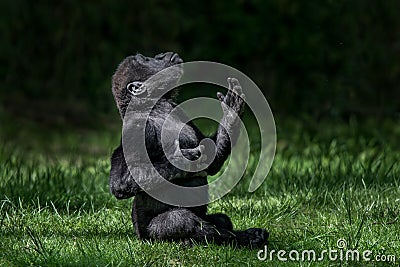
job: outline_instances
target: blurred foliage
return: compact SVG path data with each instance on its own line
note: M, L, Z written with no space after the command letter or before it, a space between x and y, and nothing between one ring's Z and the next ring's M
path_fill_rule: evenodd
M72 117L81 117L102 113L116 112L110 89L111 76L117 65L125 56L139 52L146 55L152 55L164 51L177 51L186 61L199 60L210 60L228 64L246 73L262 88L274 112L292 115L302 112L318 117L357 114L364 116L392 116L400 112L400 27L400 2L396 0L380 1L288 1L284 0L184 1L167 0L131 1L30 1L17 0L0 2L0 72L2 76L0 83L0 108L18 115L34 114L41 120L55 114L61 114L62 121Z

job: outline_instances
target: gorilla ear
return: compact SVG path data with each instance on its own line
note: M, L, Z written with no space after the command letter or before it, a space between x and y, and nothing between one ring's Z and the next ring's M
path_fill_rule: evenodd
M139 96L146 92L146 89L143 82L132 82L127 84L126 88L131 94L135 96Z

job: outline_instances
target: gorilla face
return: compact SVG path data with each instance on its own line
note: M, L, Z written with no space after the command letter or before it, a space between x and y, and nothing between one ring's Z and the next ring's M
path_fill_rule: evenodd
M129 103L132 98L144 99L161 97L165 90L170 88L178 81L182 74L182 68L180 63L184 62L177 53L169 52L156 55L154 58L144 56L140 54L127 57L119 66L113 76L112 83L112 89L115 100L121 115L123 117ZM166 71L160 72L166 68L170 68ZM153 76L158 73L160 75Z

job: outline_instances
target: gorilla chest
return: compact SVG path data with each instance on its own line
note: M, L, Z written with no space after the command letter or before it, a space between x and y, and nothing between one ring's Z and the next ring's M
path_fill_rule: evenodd
M196 132L195 131L191 126L184 123L177 119L171 121L171 123L168 123L164 124L163 131L165 132L165 136L167 137L168 142L175 142L175 140L179 140L179 145L181 149L197 147L200 141L197 136Z
M153 121L153 129L156 134L158 141L168 146L170 145L174 145L176 140L179 140L179 145L181 149L197 147L200 141L196 132L190 125L186 124L178 117L171 116L167 119L163 118L161 121L159 117L157 121Z

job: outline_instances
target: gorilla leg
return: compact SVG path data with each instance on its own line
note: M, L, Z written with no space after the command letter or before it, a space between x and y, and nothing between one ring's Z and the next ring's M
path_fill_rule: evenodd
M266 230L258 228L252 228L245 230L241 231L233 230L233 226L231 220L227 215L220 213L216 214L206 215L206 220L214 225L219 229L224 230L224 229L228 231L233 234L233 243L239 246L252 247L261 247L266 244L268 240L269 234Z
M216 213L218 214L213 214L207 215L205 216L205 220L210 223L217 227L219 229L225 229L229 231L233 231L233 225L230 219L227 215L220 213Z
M177 208L165 212L152 219L147 229L150 237L154 239L165 240L176 240L187 241L190 239L199 242L203 242L207 241L219 244L230 243L235 237L232 233L225 229L219 229L212 224L204 220L188 209L182 208Z
M223 214L216 214L206 215L206 206L193 207L189 209L185 208L173 208L146 195L138 194L133 201L132 214L132 220L139 239L147 239L173 241L183 241L188 244L192 240L199 243L209 242L213 242L217 244L230 244L245 247L261 247L267 243L268 235L265 229L253 228L242 231L234 231L232 225L231 221L227 215Z
M207 215L206 218L211 220L209 221L204 220L188 209L182 208L176 208L160 214L152 219L147 229L150 238L162 240L171 240L189 242L192 240L199 243L208 242L213 242L217 244L228 244L237 245L243 247L261 247L267 243L268 237L268 233L266 230L257 228L252 228L242 231L232 231L232 224L227 215L219 214Z
M266 230L258 228L252 228L245 230L241 231L233 230L233 226L231 220L227 215L220 213L216 214L206 215L206 220L214 225L219 229L225 229L234 234L234 238L233 239L237 245L241 246L254 247L259 247L264 245L268 243L269 234Z

